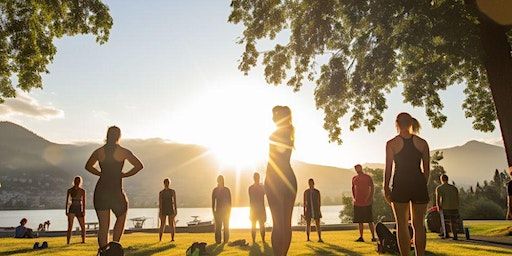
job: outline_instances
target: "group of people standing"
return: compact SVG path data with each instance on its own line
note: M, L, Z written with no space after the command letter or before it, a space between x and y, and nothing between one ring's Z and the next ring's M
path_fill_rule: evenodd
M397 135L386 143L386 162L384 180L384 197L392 206L397 226L397 237L402 255L408 255L410 248L409 219L412 219L414 247L417 255L424 255L426 243L424 217L429 199L427 187L427 182L430 170L430 159L428 143L417 135L419 128L419 122L407 113L400 113L396 119ZM263 197L266 195L272 218L273 226L271 240L274 255L279 256L287 255L292 237L292 213L297 192L297 181L289 161L295 144L295 132L290 108L286 106L275 106L272 110L273 118L276 128L269 139L269 156L264 183L260 185L259 174L254 175L254 183L249 189L251 207L252 233L253 241L256 235L255 226L259 222L262 239L265 240L264 227L266 216ZM95 150L87 161L85 169L99 178L94 193L94 205L99 221L98 243L101 250L107 245L111 211L115 214L116 218L112 240L119 242L124 230L128 202L122 187L122 179L134 175L144 168L141 161L130 151L119 145L121 130L114 126L108 129L105 145ZM229 218L231 206L231 193L225 186L223 176L218 176L218 186L212 191L212 208L214 215L216 228L215 241L221 243L221 228L224 228L224 242L229 240ZM373 184L369 178L363 175L361 166L356 166L357 175L353 181L355 220L362 223L372 223L371 206L373 195ZM313 219L319 228L320 216L320 192L314 188L314 179L308 181L311 188L304 192L304 208L307 227ZM176 214L176 194L168 186L169 182L167 179L164 190L160 194L161 232L167 219L174 229L174 218ZM75 186L67 192L72 204L66 207L69 219L77 217L83 229L83 216L85 201L85 192L79 188L80 181L75 179ZM122 172L123 165L126 160L133 166L128 172ZM371 190L364 192L360 187L371 186ZM322 241L320 230L318 229L319 241ZM94 166L99 163L100 171ZM362 237L362 224L360 228ZM393 177L393 165L395 165Z

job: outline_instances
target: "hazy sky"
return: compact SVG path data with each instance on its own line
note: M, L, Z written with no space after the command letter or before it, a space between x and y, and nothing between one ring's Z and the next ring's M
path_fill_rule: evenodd
M323 113L316 110L313 97L314 83L309 83L297 94L285 86L274 87L265 83L262 70L259 66L246 77L236 68L243 47L235 43L243 28L226 22L230 11L228 0L202 1L119 1L105 1L110 8L114 23L108 43L100 46L89 36L68 37L56 41L58 52L44 80L44 90L36 90L0 107L0 119L15 121L52 141L62 143L85 141L102 141L107 127L115 124L122 128L124 138L149 138L160 137L172 141L207 145L228 161L265 158L267 151L267 140L272 128L271 109L275 104L289 105L293 112L297 141L294 158L308 162L347 167L359 162L384 162L384 142L395 134L394 119L397 112L408 111L420 120L423 126L421 135L428 140L432 148L460 145L471 139L495 142L500 139L500 132L484 133L472 130L470 120L465 119L461 105L464 98L462 85L453 86L442 94L448 121L442 129L433 129L427 119L422 108L414 109L403 101L400 86L388 96L389 109L385 112L383 124L372 134L363 129L352 132L348 130L348 117L344 119L343 145L329 144L327 134L323 129Z

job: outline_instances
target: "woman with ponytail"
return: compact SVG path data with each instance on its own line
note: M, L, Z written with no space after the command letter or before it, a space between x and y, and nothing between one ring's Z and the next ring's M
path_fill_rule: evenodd
M271 235L272 248L275 256L283 256L287 255L291 241L292 232L291 229L291 223L292 213L297 191L297 181L290 163L291 154L294 147L294 130L290 108L286 106L275 106L272 110L273 116L273 120L276 125L276 129L270 137L269 154L265 183L265 190L269 206L273 220L272 237Z
M430 171L430 156L428 143L417 135L420 128L419 122L408 113L400 113L396 119L396 126L399 134L387 142L386 147L386 160L384 182L384 192L386 200L391 203L393 209L397 227L397 238L401 255L409 255L410 248L409 219L411 216L414 233L414 246L417 256L421 256L425 254L426 242L426 234L424 224L424 218L429 200L427 185L428 178ZM393 166L395 164L392 187L390 189L390 183Z
M91 173L99 177L94 193L94 205L99 222L98 243L101 250L107 246L108 242L108 235L110 223L110 210L114 213L116 217L113 233L113 241L119 242L124 231L124 228L128 206L128 202L122 186L122 178L130 177L142 170L143 166L139 159L127 149L120 146L119 142L121 135L121 131L116 125L108 128L105 145L95 150L86 163L85 169ZM127 172L122 172L123 166L126 159L133 167ZM96 163L99 163L100 171L95 167Z

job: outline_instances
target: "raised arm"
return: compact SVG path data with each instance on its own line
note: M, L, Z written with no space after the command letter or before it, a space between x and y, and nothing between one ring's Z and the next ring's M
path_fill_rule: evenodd
M384 185L383 183L384 193L385 199L389 202L391 202L390 193L390 182L393 165L394 155L391 145L391 141L388 141L386 145L386 160L384 178Z
M143 165L142 163L131 151L127 150L126 149L125 155L126 153L126 160L134 167L127 172L122 174L123 179L124 178L132 176L136 174L141 170L143 169Z
M97 151L96 149L91 155L87 161L85 167L86 170L94 175L99 176L101 176L101 172L93 166L98 162Z

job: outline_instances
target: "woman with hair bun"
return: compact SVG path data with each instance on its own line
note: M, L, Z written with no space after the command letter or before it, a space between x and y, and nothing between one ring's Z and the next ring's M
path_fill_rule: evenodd
M426 234L424 224L424 218L429 200L427 185L428 178L430 171L430 156L428 143L417 135L420 128L419 122L408 113L399 113L396 119L396 124L398 135L387 142L386 147L386 159L384 183L384 192L386 200L391 203L393 209L397 227L397 238L401 255L409 255L410 248L409 219L411 216L414 233L414 246L417 256L421 256L425 254L426 242ZM390 183L393 166L395 164L392 187L390 189Z
M276 125L276 129L270 137L269 154L265 183L265 191L267 195L268 204L271 211L273 222L272 234L271 239L273 252L275 256L283 256L287 255L291 241L292 234L291 229L291 221L293 208L297 192L297 181L293 170L290 164L291 153L294 147L294 130L290 108L286 106L275 106L272 110L273 116L273 120Z
M108 235L110 223L110 210L115 214L116 220L113 231L113 241L119 242L124 231L124 228L128 206L128 202L125 194L123 190L122 179L134 175L144 168L141 161L129 150L119 145L119 141L121 136L121 131L117 126L112 126L108 128L105 145L95 150L86 163L85 169L91 173L100 177L96 185L94 193L94 205L97 215L99 223L98 239L99 249L100 252L108 245ZM128 172L122 172L125 160L133 166ZM94 166L98 163L101 171Z

